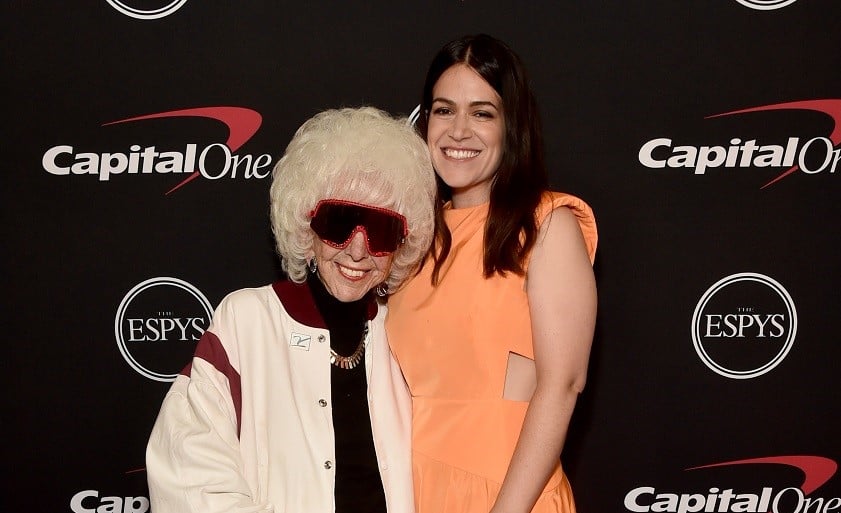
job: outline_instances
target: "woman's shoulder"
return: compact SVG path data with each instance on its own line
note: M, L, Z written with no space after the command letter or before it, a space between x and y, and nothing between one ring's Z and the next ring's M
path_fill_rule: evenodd
M568 193L557 191L545 191L542 196L538 208L538 213L543 213L545 217L550 211L563 206L571 209L577 216L591 218L595 221L593 211L587 202L577 196Z
M238 318L244 315L262 310L270 303L277 300L277 294L272 283L262 286L241 288L228 293L221 300L215 310L214 318L220 320Z
M226 294L220 302L220 306L226 304L237 304L246 303L257 300L262 300L268 295L274 294L273 289L276 284L267 284L262 286L250 287L246 287L234 290Z
M588 253L592 262L595 256L598 239L598 234L595 216L591 207L582 199L574 195L557 191L548 191L543 194L536 212L536 218L538 225L542 225L552 211L562 207L568 208L573 214L577 220L586 244Z

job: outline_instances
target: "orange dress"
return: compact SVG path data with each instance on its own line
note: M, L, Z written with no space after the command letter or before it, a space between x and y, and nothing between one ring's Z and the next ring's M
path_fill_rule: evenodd
M445 220L452 234L452 249L441 271L439 286L431 287L432 263L427 263L422 272L389 299L389 313L386 321L389 343L405 375L413 399L413 471L417 513L487 513L493 505L510 462L523 423L528 402L503 399L503 390L509 351L534 359L529 311L524 278L511 273L486 279L482 276L483 231L488 211L488 203L476 207L445 210ZM589 206L577 197L559 193L547 193L538 209L537 222L542 222L553 208L568 206L578 218L592 262L597 240L595 220ZM576 512L572 493L559 463L532 512L537 513Z

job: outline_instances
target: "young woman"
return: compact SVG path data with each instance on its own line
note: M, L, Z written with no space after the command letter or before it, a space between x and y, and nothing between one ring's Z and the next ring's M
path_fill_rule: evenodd
M548 191L538 111L522 62L504 43L486 35L464 37L444 45L431 63L424 87L418 130L426 141L438 179L438 200L436 204L436 238L422 270L390 299L386 325L390 344L410 387L413 403L413 471L417 513L481 513L575 512L572 493L560 465L560 455L578 394L584 386L596 315L596 290L592 265L597 239L595 222L590 206L574 196Z

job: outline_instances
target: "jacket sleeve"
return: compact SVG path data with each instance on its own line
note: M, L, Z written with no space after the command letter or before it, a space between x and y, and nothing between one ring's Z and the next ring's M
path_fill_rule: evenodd
M202 346L211 345L216 337L206 331L193 360L188 375L179 375L164 400L147 446L146 459L151 508L154 513L253 513L257 512L274 513L274 508L269 504L255 502L255 492L244 476L242 459L239 447L237 411L232 396L230 379L211 363L198 355Z

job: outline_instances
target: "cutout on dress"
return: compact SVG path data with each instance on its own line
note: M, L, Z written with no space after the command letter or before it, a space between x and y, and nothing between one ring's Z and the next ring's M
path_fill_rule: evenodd
M529 401L531 398L536 388L536 370L534 360L514 352L509 352L503 394L503 398L508 400L517 401Z

